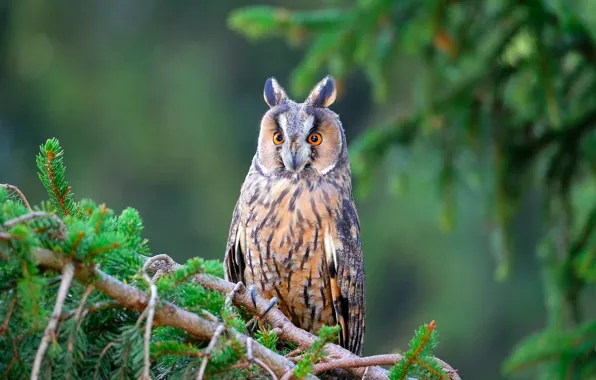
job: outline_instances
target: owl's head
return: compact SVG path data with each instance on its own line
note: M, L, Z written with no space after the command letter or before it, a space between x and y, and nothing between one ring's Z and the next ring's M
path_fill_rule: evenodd
M316 85L303 103L298 103L289 99L285 91L274 78L269 78L266 82L264 88L264 99L270 108L265 114L261 122L258 146L257 157L260 167L269 172L273 171L291 174L325 175L334 169L340 161L347 159L345 136L342 126L337 114L328 109L336 97L336 88L334 79L328 75Z

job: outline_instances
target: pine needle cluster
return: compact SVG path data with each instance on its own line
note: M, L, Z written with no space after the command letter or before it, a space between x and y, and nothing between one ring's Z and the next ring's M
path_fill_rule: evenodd
M251 318L245 311L226 301L226 294L206 288L191 279L200 273L222 278L223 269L221 261L193 258L172 272L153 280L142 269L150 253L147 239L143 237L143 222L137 210L128 207L118 214L106 206L87 199L76 201L66 179L63 152L57 139L50 139L40 147L37 164L41 181L48 193L50 201L32 209L21 192L11 194L12 186L0 186L0 322L0 378L84 379L246 378L267 378L267 371L253 362L247 346L239 342L231 331L249 335L246 322ZM165 301L217 323L220 327L210 340L200 339L183 329L154 323L154 309ZM100 268L103 276L119 280L150 295L148 306L142 311L130 309L115 300L113 296L97 289L96 282L74 278L81 268ZM316 364L326 358L325 344L336 339L340 327L325 326L319 332L319 337L305 351L294 368L295 378L312 376ZM276 331L260 323L253 339L274 353L283 355L296 346L279 340ZM39 265L35 254L41 250L51 251L65 264L61 273ZM436 341L435 334L422 343L416 334L416 344L425 347L412 358L420 366ZM403 373L414 373L406 368Z

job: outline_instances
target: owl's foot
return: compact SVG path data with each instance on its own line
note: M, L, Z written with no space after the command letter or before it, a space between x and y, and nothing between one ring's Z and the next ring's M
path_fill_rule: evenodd
M277 301L277 297L274 297L270 299L270 300L268 308L259 316L258 317L259 319L265 317L265 316L275 305ZM251 298L253 303L253 305L257 310L257 294L256 289L253 285L250 290L251 294Z
M270 298L269 304L267 308L263 313L259 315L255 315L246 325L250 332L252 332L256 326L261 324L261 320L266 316L269 311L273 309L277 302L277 297ZM257 309L257 293L256 289L253 285L250 289L251 298L253 303L254 308Z

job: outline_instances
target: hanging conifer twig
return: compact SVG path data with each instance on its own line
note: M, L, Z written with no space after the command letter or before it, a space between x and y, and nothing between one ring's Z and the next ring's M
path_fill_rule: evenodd
M69 288L74 275L74 264L71 262L67 262L62 269L62 279L58 293L54 309L49 322L46 328L36 355L35 358L31 375L31 380L37 380L45 352L51 338L55 333L55 332L64 302L68 293Z

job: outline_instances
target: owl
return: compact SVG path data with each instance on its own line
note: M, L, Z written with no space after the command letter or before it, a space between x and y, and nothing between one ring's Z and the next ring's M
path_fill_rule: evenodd
M352 194L351 174L345 134L338 115L328 108L336 99L336 86L333 77L327 76L316 85L302 104L288 98L287 94L274 78L269 78L264 85L264 98L269 108L261 120L257 150L240 192L233 214L224 261L226 280L233 282L242 282L248 287L253 287L265 298L277 297L277 306L296 326L314 333L323 325L340 325L339 344L357 355L361 355L365 325L365 277L361 247L359 219Z

